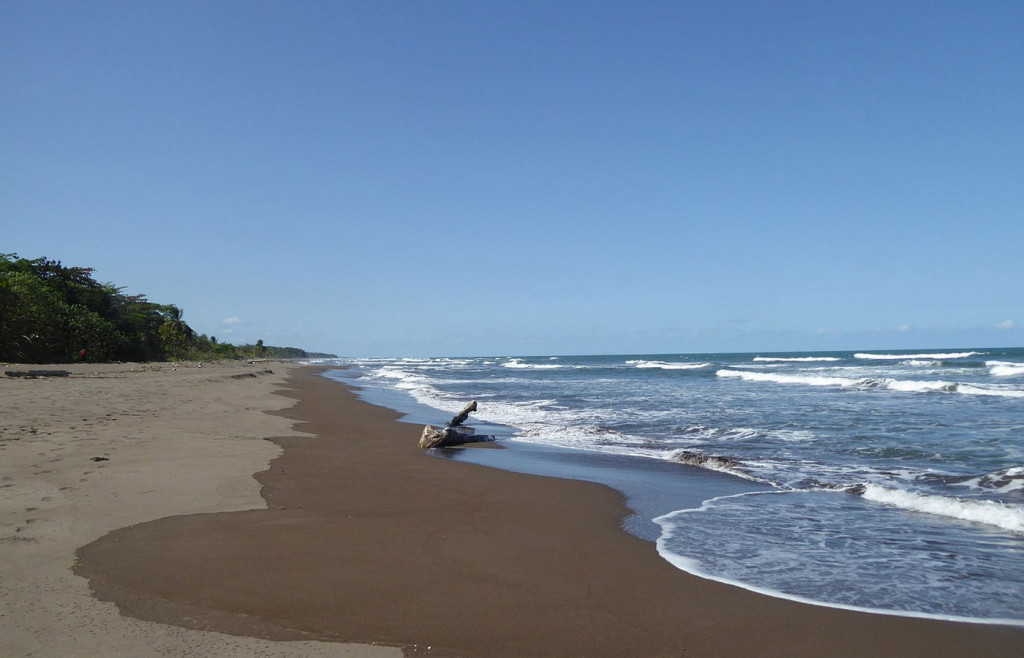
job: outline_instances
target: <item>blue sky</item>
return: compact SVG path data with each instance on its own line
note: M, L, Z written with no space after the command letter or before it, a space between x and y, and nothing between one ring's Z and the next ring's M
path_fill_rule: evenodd
M1024 345L1024 2L258 2L62 2L13 0L0 8L0 251L96 268L95 276L162 303L177 303L194 329L228 341L291 345L355 356L698 352Z

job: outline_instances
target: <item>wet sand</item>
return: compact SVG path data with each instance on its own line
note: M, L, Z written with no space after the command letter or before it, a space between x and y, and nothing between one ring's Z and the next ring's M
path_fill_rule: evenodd
M319 376L313 367L290 370L285 395L296 402L268 424L293 419L297 425L272 441L284 450L257 479L267 508L179 514L117 529L80 548L76 573L87 578L101 600L115 602L126 616L180 626L284 640L322 640L381 644L401 648L406 655L499 656L1018 656L1024 648L1024 628L954 623L842 611L771 598L688 575L665 562L652 545L620 530L626 511L619 493L597 484L526 475L428 457L415 446L420 427L396 422L396 413L360 401L343 386Z

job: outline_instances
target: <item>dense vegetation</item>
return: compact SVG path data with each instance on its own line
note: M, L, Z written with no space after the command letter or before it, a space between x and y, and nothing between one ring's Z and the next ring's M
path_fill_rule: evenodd
M264 346L262 339L254 345L233 345L195 332L183 319L182 309L172 304L160 304L149 301L144 295L125 295L122 288L93 280L91 268L65 267L60 262L42 258L28 260L13 254L0 254L0 360L33 363L87 361L139 361L236 359L257 357L274 358L301 358L332 355L306 352L298 348Z

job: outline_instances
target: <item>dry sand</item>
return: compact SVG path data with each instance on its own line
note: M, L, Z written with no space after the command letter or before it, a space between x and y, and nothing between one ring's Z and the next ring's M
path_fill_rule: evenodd
M419 428L395 422L396 413L360 402L341 385L320 377L310 368L289 372L288 388L297 405L276 413L299 421L295 431L274 440L284 452L259 476L268 509L174 516L115 530L79 550L78 572L89 577L100 598L115 601L127 615L179 625L274 637L373 642L402 647L406 655L503 656L986 656L1019 656L1024 648L1024 629L1010 627L953 623L842 611L771 598L690 576L660 559L653 545L626 534L618 526L626 511L619 493L595 484L515 474L426 456L415 446ZM196 426L217 427L214 417Z
M139 364L52 366L73 371L71 377L29 379L0 376L0 656L400 656L396 649L311 641L285 642L181 628L122 616L113 604L95 599L86 580L72 573L76 549L116 529L167 516L265 508L259 485L251 475L264 469L282 450L264 438L293 434L290 420L261 412L291 405L291 401L273 394L294 365L278 363L238 364ZM6 366L1 370L26 370L43 366Z

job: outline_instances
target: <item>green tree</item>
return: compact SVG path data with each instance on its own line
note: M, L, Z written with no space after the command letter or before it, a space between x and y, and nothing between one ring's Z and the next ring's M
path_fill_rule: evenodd
M0 317L3 323L0 332L2 339L0 346L0 358L7 360L41 362L66 358L66 340L64 328L68 314L66 306L58 295L41 280L30 273L15 271L2 273Z
M124 360L138 361L164 360L165 356L163 339L159 332L166 319L161 306L147 300L144 295L125 296L118 294L114 301L115 324L124 338L121 349L123 354L120 358Z
M121 288L94 280L92 268L66 267L59 261L44 258L28 259L0 252L0 360L32 362L65 362L77 360L83 349L87 360L151 361L169 359L236 359L250 356L288 358L307 355L302 349L265 346L262 339L255 345L237 346L198 334L183 320L183 312L178 306L153 303L143 295L126 295Z
M89 356L97 360L113 358L118 351L122 337L118 335L117 327L108 319L111 291L91 278L92 269L63 266L60 262L42 258L31 260L18 258L16 254L0 254L0 359L36 362L74 360L83 348Z
M196 334L183 319L183 311L175 305L168 305L162 308L165 319L159 330L159 334L163 343L165 354L168 358L175 359L187 358L198 341Z

